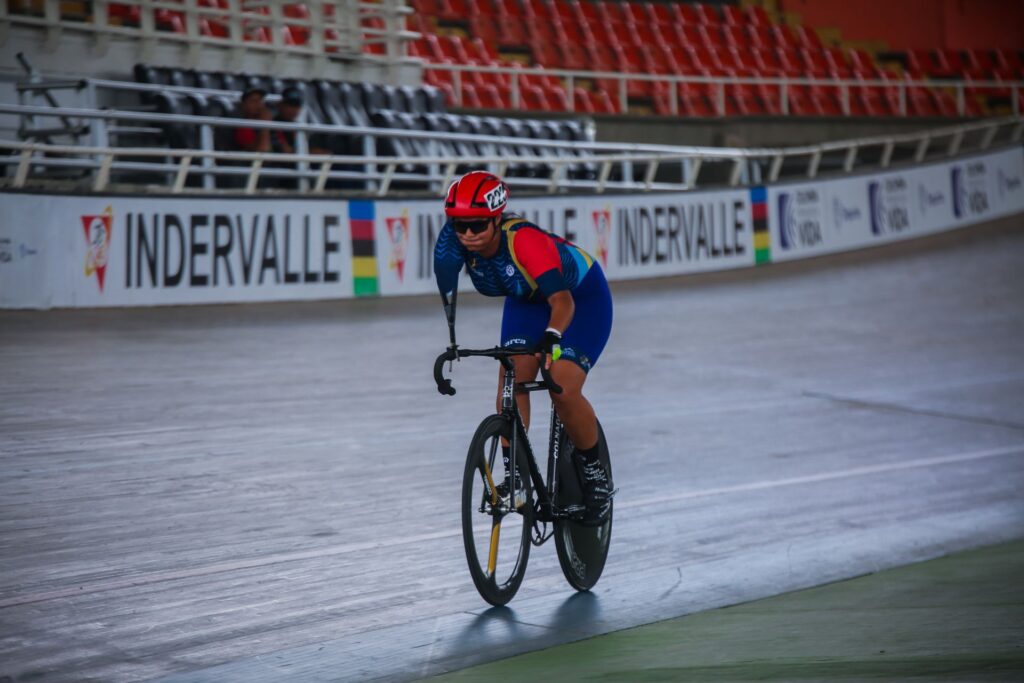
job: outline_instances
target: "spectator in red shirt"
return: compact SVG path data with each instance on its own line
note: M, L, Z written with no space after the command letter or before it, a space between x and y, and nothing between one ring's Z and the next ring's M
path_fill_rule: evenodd
M259 129L248 127L238 127L233 130L232 139L232 147L235 151L254 152L271 152L271 137L269 129ZM246 119L268 121L272 120L272 114L265 102L266 91L259 88L250 88L243 93L240 101L239 112L240 116Z

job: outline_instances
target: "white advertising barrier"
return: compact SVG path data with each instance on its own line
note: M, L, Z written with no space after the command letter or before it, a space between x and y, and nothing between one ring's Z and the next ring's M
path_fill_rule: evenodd
M590 197L515 198L514 192L509 204L513 212L579 245L598 260L610 279L629 279L681 274L752 265L754 261L749 189L708 192ZM386 295L420 294L437 291L433 271L433 251L437 236L445 221L441 201L377 201L376 243L380 246L380 293Z
M40 195L4 195L0 240L9 246L8 261L0 265L0 305L7 307L81 307L208 303L352 297L354 289L354 263L350 208L348 202L140 198L106 197L60 197Z
M871 175L799 184L780 185L767 188L767 209L770 234L770 255L762 255L761 260L782 261L851 249L943 231L1024 211L1024 188L1020 185L1024 171L1024 150L1016 148L946 163L915 167Z
M0 194L0 308L92 307L348 298L354 296L434 293L433 247L444 222L441 200L200 199ZM528 219L579 244L600 262L611 280L686 274L802 258L919 236L1024 212L1024 148L1017 147L967 158L875 174L804 183L713 191L573 197L511 197L510 207Z

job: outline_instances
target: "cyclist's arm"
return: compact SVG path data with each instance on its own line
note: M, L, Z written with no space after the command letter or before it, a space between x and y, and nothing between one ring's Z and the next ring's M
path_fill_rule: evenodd
M549 323L549 327L564 333L569 326L574 316L575 308L574 300L569 290L565 289L557 292L547 297L548 302L551 308L551 315Z
M446 223L439 234L434 251L434 269L436 281L442 298L446 301L453 296L458 286L459 275L465 263L465 250L459 242L450 224Z
M572 321L575 307L573 299L563 275L561 260L556 244L549 235L538 229L530 227L519 230L515 239L515 256L526 272L535 282L540 293L544 295L552 309L549 326L563 333Z

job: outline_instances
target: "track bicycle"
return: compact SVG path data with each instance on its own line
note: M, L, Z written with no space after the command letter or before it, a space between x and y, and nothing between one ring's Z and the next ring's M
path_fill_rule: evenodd
M559 563L567 582L580 592L593 588L602 573L608 553L612 527L612 509L601 526L586 526L581 523L585 510L583 489L573 462L574 447L552 405L546 480L540 473L514 395L518 393L547 390L557 394L562 391L542 365L542 381L516 382L512 355L533 355L526 351L495 348L478 350L450 348L435 359L434 376L440 394L455 395L451 382L443 376L443 363L471 356L496 358L504 369L501 412L484 418L471 440L464 471L462 490L462 525L465 553L473 581L480 595L493 606L506 605L517 592L525 574L531 546L540 546L553 536ZM599 454L610 480L612 474L607 444L599 422ZM510 445L509 467L505 467L501 454L502 441Z

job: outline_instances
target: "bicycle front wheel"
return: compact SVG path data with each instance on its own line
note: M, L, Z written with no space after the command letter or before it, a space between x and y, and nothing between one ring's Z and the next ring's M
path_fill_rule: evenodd
M473 437L465 465L462 494L462 520L464 547L471 576L480 595L491 605L500 606L507 604L517 592L525 573L530 551L533 514L532 490L524 449L519 447L516 461L521 487L510 494L501 486L508 481L502 456L501 439L511 439L513 424L501 415L493 415L483 421Z
M570 519L555 520L554 535L559 564L568 583L578 591L587 591L595 585L603 572L610 545L614 507L614 501L606 522L600 526L585 526ZM559 472L559 482L555 500L561 507L578 506L583 503L582 489L573 462L575 447L563 431ZM600 450L599 454L610 480L612 476L610 457L603 430L598 422Z

